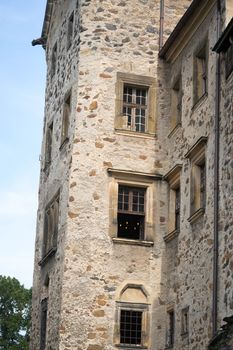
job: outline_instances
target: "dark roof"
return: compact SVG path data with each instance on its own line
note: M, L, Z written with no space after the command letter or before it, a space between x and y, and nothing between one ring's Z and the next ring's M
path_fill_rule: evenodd
M182 30L188 22L189 22L190 18L203 1L204 0L193 0L193 1L189 7L176 26L167 40L162 48L159 53L159 57L164 59L167 52L172 45L175 40L179 35Z
M231 20L224 31L219 39L215 45L213 49L213 51L217 52L218 53L222 52L226 52L230 45L231 45L231 41L233 38L233 17ZM231 40L229 39L232 38Z

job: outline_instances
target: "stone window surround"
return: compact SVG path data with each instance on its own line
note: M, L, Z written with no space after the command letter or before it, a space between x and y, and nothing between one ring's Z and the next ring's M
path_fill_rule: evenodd
M122 170L118 169L108 168L107 170L110 178L109 189L109 234L113 241L113 243L134 245L151 246L154 244L155 217L154 213L155 209L155 200L156 186L155 182L162 179L162 176L158 174L153 174L137 172ZM146 188L145 198L146 196L145 222L144 241L121 238L118 238L117 235L118 223L117 225L118 202L118 189L119 185Z
M149 314L150 316L150 302L148 294L143 284L131 281L133 282L125 282L123 287L120 292L116 297L116 301L115 318L114 322L115 324L114 329L114 333L113 338L114 346L121 348L128 349L148 349L149 343L149 339L150 319ZM138 311L142 311L142 325L141 334L142 338L141 341L141 345L136 345L120 344L120 320L121 310ZM136 290L140 290L144 295L146 300L141 302L134 300L134 296L132 294L132 300L126 301L121 301L121 296L127 289Z
M168 242L178 235L180 230L175 227L175 202L176 190L181 187L180 186L180 177L182 169L182 164L177 164L164 176L164 180L168 181L169 189L169 200L168 221L168 233L164 236L164 240L166 243Z
M75 11L71 12L68 18L67 23L67 51L69 50L72 44L73 35L74 25L74 12Z
M207 96L208 92L208 60L209 48L207 35L204 40L201 41L201 44L198 45L194 52L193 57L193 105L192 109L194 109L196 106L198 104ZM199 79L200 78L200 74L199 74L199 78L197 73L198 72L198 68L203 62L204 59L205 68L202 67L200 70L204 72L205 76L205 78L203 78L203 73L201 76L201 82L198 82L198 77ZM198 89L200 88L200 84L202 88L202 93L198 94ZM203 83L204 79L205 81L203 85Z
M70 89L65 95L63 105L62 119L61 132L61 136L60 151L64 146L69 140L69 133L70 119L72 107L72 89ZM69 103L66 102L69 100Z
M50 166L52 159L53 133L54 124L52 119L51 121L47 123L46 131L45 136L45 141L44 158L44 171L48 170Z
M205 157L206 150L206 146L208 138L202 135L195 143L185 155L185 157L189 159L191 167L190 172L190 216L188 220L191 224L196 221L199 217L203 216L205 212L205 207L201 207L201 200L200 195L201 197L200 188L200 183L197 184L194 180L199 178L199 182L200 182L200 167L203 163L206 164L206 155ZM192 211L192 201L194 204L194 208Z
M170 123L170 131L169 135L173 133L174 130L178 127L182 125L181 118L182 120L182 78L181 71L175 78L171 88L171 107L170 118L171 116Z
M130 73L126 73L118 72L117 74L116 89L115 118L115 132L123 134L147 136L155 136L156 130L156 82L155 78L147 76L138 75ZM148 113L147 120L147 132L141 132L133 131L123 128L123 95L124 85L127 85L141 88L140 87L148 89L148 98L147 115Z
M58 234L59 216L59 212L60 192L60 188L46 206L45 210L44 211L44 224L42 250L42 257L38 264L39 266L43 267L49 259L50 258L55 255L55 254L57 250L57 238ZM57 220L58 220L57 225L57 232L55 232L56 237L54 237L54 233L53 233L51 238L51 232L45 232L45 219L46 211L57 201L58 201L58 205ZM44 251L45 240L49 241L49 237L51 239L52 237L52 243L48 250Z
M171 304L167 306L166 311L166 344L165 349L169 349L173 348L175 340L174 338L175 334L175 313L174 306L175 305ZM173 324L171 326L171 314L172 316L172 320ZM169 333L172 332L172 334Z
M50 71L50 75L52 79L56 74L57 64L58 48L57 42L55 42L52 48L51 55Z
M189 332L189 306L184 307L181 311L181 336L183 337L187 337Z

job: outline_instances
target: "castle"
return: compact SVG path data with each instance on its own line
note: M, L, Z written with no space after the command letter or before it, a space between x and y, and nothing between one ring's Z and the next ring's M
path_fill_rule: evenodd
M121 349L176 350L233 349L233 84L233 0L47 0L41 37L33 41L33 45L41 44L45 50L47 65L47 77L36 241L30 350L106 350Z

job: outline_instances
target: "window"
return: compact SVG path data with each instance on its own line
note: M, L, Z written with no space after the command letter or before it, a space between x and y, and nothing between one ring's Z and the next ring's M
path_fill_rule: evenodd
M181 321L181 335L187 335L189 330L189 308L187 307L183 309L182 308Z
M71 105L71 94L69 93L70 94L66 97L63 110L62 124L61 135L61 147L68 139L69 125L70 121Z
M73 36L73 32L74 18L74 13L72 13L69 18L68 21L67 36L67 50L69 49L72 43Z
M51 65L51 77L53 77L54 76L56 72L57 60L57 43L56 43L53 48L52 50Z
M132 239L139 239L143 240L144 238L145 209L145 189L137 188L133 188L122 186L120 184L118 194L118 237Z
M53 122L48 125L46 133L45 150L45 168L46 168L50 165L51 161L52 152L52 148L53 130Z
M167 328L167 347L173 347L174 343L174 335L175 323L174 310L172 309L167 312L167 323L168 321Z
M46 298L42 300L41 305L41 312L40 329L40 350L45 350L46 348L46 341L47 323L47 316L48 302L48 298Z
M169 198L169 213L168 218L169 216L168 225L168 233L164 238L164 239L167 243L169 241L179 233L180 229L180 208L181 200L180 181L180 177L182 166L183 165L178 164L172 168L164 177L164 179L168 181L169 186L168 190Z
M194 104L199 101L200 98L207 93L208 74L207 55L207 44L205 44L198 52L195 56L194 59L194 78L193 76L194 84Z
M181 82L181 77L179 77L173 86L172 90L171 91L171 130L173 130L177 125L181 124L182 103L182 99Z
M159 191L158 186L158 182L162 177L161 175L127 171L109 168L108 173L110 178L109 187L109 233L112 238L114 243L121 244L127 244L149 246L153 245L155 228L155 222L157 219L158 213L155 209L156 203L155 198L155 192Z
M47 206L45 210L44 221L44 231L43 244L42 257L46 257L49 255L54 254L57 244L58 227L59 215L59 198L60 196L59 191L57 194L51 202Z
M142 331L142 311L125 310L121 310L120 321L120 342L121 344L134 345L141 345Z
M142 285L129 284L124 287L119 296L116 305L115 329L114 330L114 343L118 346L134 348L135 347L148 347L149 331L149 311L148 298L147 293Z
M233 70L233 43L231 39L230 44L227 50L225 55L227 56L225 56L226 62L226 78L228 78Z
M123 73L117 73L116 96L116 112L115 129L118 131L127 131L137 133L145 133L154 134L156 129L156 120L155 116L156 112L155 103L156 98L155 93L155 81L153 78L149 77Z
M197 218L204 213L205 209L206 201L206 169L205 152L207 137L201 137L186 155L190 159L191 169L190 195L190 217L188 220L191 222Z
M145 132L147 127L147 107L148 93L148 89L144 88L139 88L131 86L125 85L124 84L123 103L123 118L127 119L125 127L133 131L141 132Z
M180 187L177 187L175 190L175 230L179 230L180 228Z

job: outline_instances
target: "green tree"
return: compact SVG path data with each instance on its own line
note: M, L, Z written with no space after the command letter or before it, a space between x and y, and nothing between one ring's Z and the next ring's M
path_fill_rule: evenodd
M31 289L25 289L16 278L6 277L0 275L0 349L9 350L25 350L29 349L29 332L30 322L31 300Z

